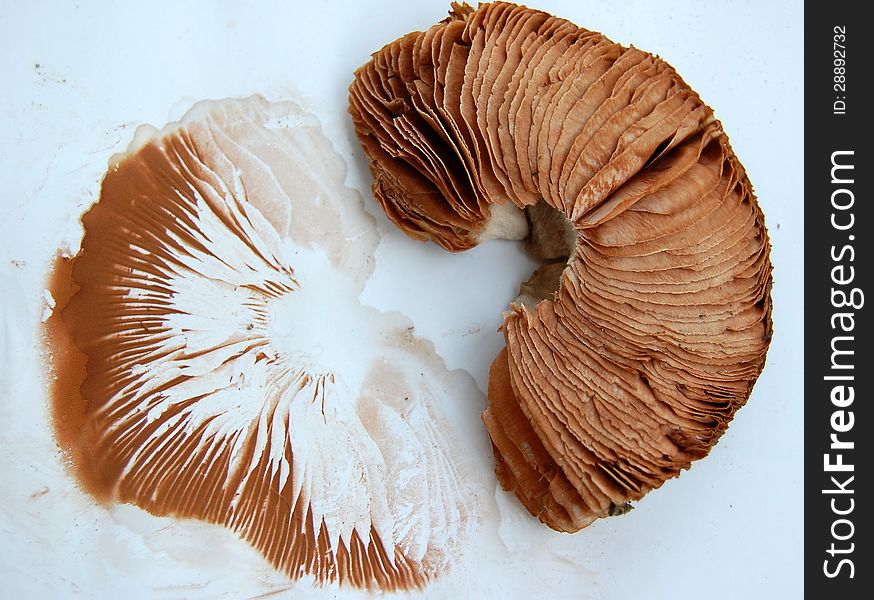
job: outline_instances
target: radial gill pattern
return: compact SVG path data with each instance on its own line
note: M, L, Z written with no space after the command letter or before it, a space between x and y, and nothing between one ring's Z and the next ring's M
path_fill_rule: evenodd
M355 73L349 96L350 111L373 176L373 193L391 220L409 235L460 252L492 237L526 239L531 253L547 262L525 285L503 322L506 346L491 366L488 407L483 416L493 444L498 478L531 512L555 530L576 531L598 518L616 513L708 453L750 393L763 366L771 335L771 272L769 239L750 183L712 111L666 62L637 48L627 48L569 22L526 7L500 2L477 7L453 4L449 17L426 31L407 34L381 49Z
M435 412L446 374L428 346L410 336L403 321L359 304L357 297L370 273L378 234L357 193L344 186L345 167L313 117L291 103L272 103L257 97L197 105L182 121L159 132L140 130L132 150L115 161L103 182L99 200L83 218L85 235L71 275L78 290L61 313L65 328L87 360L87 375L81 388L84 414L74 444L95 473L107 500L136 504L155 514L197 518L230 527L291 576L387 589L418 587L445 568L460 549L471 527L473 505L453 438Z

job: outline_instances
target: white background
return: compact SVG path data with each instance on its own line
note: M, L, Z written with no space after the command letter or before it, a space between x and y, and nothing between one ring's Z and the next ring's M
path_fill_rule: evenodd
M178 117L198 99L264 94L270 98L295 97L316 113L349 167L348 184L362 191L383 232L375 273L361 299L383 309L399 310L411 318L419 335L432 339L449 367L466 369L485 391L488 366L502 342L496 331L502 311L533 267L512 242L492 242L464 255L451 255L405 238L380 214L368 194L369 175L346 113L346 91L353 70L382 45L411 30L426 28L446 15L447 2L311 2L3 2L0 6L0 209L0 579L9 598L72 597L241 598L276 592L285 596L344 597L349 591L290 583L232 535L212 526L154 518L132 507L100 508L80 492L66 473L52 438L40 354L39 320L44 308L44 276L57 249L77 247L79 216L96 197L109 155L125 149L137 124L161 125ZM647 497L626 517L604 520L572 536L552 533L526 516L512 497L497 491L492 502L492 544L428 589L427 597L648 599L799 598L802 591L802 11L800 2L645 2L542 0L532 5L666 58L716 111L750 176L766 216L773 245L775 334L765 370L750 399L709 457ZM479 468L492 470L492 457L477 457Z

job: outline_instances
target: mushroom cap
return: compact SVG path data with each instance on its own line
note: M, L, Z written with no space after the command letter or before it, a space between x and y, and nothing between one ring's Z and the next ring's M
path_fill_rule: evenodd
M502 328L507 346L492 363L488 407L482 416L493 443L498 479L539 519L554 529L574 532L600 517L616 514L708 453L747 398L764 364L771 335L771 281L770 246L762 214L745 173L712 111L666 62L639 49L624 47L567 21L523 6L499 2L474 8L453 2L449 17L424 32L412 32L385 46L357 71L350 87L349 110L373 176L373 195L396 226L415 239L430 240L451 251L463 251L491 238L525 239L533 255L550 262L533 275L505 315Z
M200 103L181 120L160 131L141 127L128 153L114 158L97 202L83 218L85 236L73 262L72 281L79 288L61 312L64 327L87 360L82 426L71 442L97 483L95 492L105 500L132 503L158 515L196 518L230 527L293 578L311 574L315 579L385 589L417 587L446 568L462 549L474 523L475 501L461 452L436 403L457 388L430 345L412 336L407 320L363 305L357 299L372 268L378 233L358 194L344 185L345 167L314 117L290 102L273 103L259 97Z

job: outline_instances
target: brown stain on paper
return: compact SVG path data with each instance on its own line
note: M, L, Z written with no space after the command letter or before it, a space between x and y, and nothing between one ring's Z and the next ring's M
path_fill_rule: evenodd
M80 390L86 376L87 357L76 345L64 322L63 314L67 309L70 300L80 289L73 279L73 259L58 254L55 259L47 281L47 286L57 305L44 325L47 360L50 371L50 393L52 400L52 423L57 443L75 474L82 489L103 503L108 500L109 482L99 474L81 441L86 424L87 404Z
M403 548L382 540L375 526L338 539L323 516L314 512L309 484L300 485L289 429L288 401L325 404L335 383L333 374L307 374L272 349L268 335L269 303L298 289L293 271L282 262L272 231L288 230L288 210L267 197L273 178L255 179L227 157L254 148L263 160L280 164L283 145L257 124L273 109L258 98L217 104L176 128L146 142L111 166L102 184L100 199L82 218L85 233L80 252L72 259L57 257L48 284L57 306L44 326L52 373L51 387L55 435L80 485L98 501L132 503L156 515L198 519L229 527L259 550L271 563L294 579L310 573L320 582L339 581L362 587L390 590L420 587L437 573L427 558L408 558ZM204 287L203 314L192 314L191 292L173 287L194 278ZM330 214L331 204L323 201L316 209L300 203L302 220ZM221 301L238 301L230 318L222 318ZM262 398L255 415L245 400L254 397ZM338 268L353 270L344 259L331 255ZM303 134L294 129L287 140L296 142ZM203 326L196 319L215 319ZM289 465L290 475L276 465ZM234 128L243 123L245 136ZM315 129L316 142L325 138Z

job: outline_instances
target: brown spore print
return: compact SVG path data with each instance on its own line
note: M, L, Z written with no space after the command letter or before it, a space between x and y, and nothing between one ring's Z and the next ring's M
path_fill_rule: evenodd
M115 157L102 183L100 198L82 219L85 233L78 255L57 261L49 286L58 304L45 329L56 376L52 386L56 435L83 487L102 502L130 502L156 515L199 519L229 527L292 578L304 576L387 590L418 587L447 568L460 552L474 520L474 503L458 449L436 406L447 373L429 345L410 340L405 319L360 304L357 297L372 269L377 232L357 193L344 186L345 166L320 129L317 119L291 102L273 103L256 97L199 104L179 122L160 130L140 128L128 153Z

